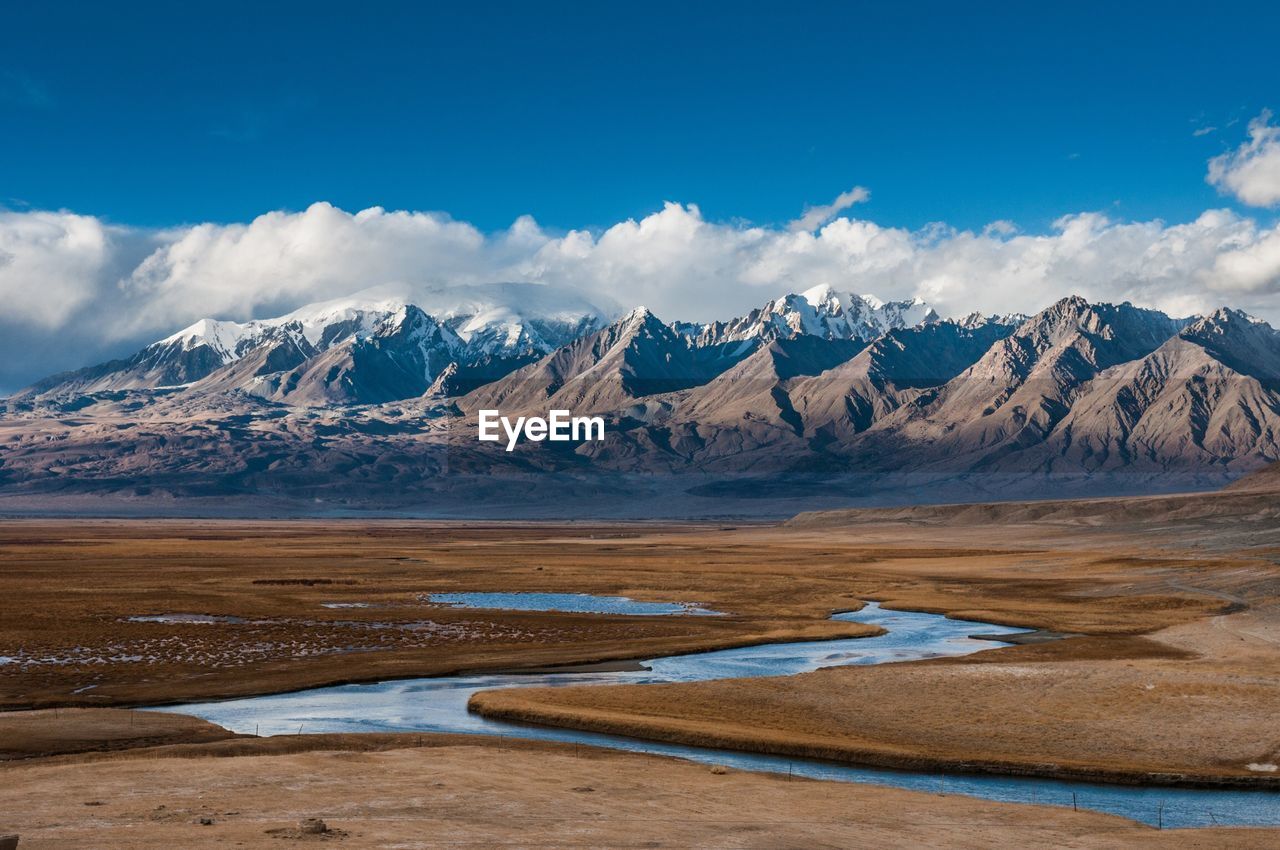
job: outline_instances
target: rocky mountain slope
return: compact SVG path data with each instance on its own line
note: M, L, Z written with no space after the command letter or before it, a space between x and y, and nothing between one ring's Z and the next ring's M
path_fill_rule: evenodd
M9 400L0 422L0 499L6 494L124 493L178 499L197 493L366 504L489 501L518 479L534 493L555 480L576 498L624 499L646 487L709 499L782 498L798 509L815 499L947 499L1136 493L1219 485L1280 459L1280 333L1235 310L1182 320L1140 308L1065 298L1033 316L942 319L919 303L886 304L821 288L776 299L738 319L708 324L669 323L640 307L610 322L605 312L549 288L508 285L457 303L386 296L315 305L276 319L239 324L206 320L122 360L49 379ZM542 415L554 408L606 417L606 439L576 444L523 443L512 453L476 441L476 411L488 407L509 415Z
M702 384L734 361L742 347L731 343L693 345L688 338L666 325L645 307L638 308L603 330L584 336L542 359L470 393L457 402L462 411L490 408L517 413L543 413L550 409L567 409L580 414L616 411L640 398Z

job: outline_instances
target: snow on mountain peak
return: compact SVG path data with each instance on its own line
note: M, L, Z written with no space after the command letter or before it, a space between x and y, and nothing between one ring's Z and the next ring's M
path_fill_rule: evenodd
M842 303L840 296L830 284L823 283L813 287L800 293L800 297L810 305L816 308L829 308L833 306L838 306Z
M966 329L972 329L991 324L1013 327L1020 326L1030 318L1027 314L1017 313L995 314L988 315L975 311L952 321L956 324Z
M203 319L158 343L164 345L180 342L186 350L205 344L227 362L238 359L241 351L284 328L301 335L311 345L322 350L345 339L374 335L391 324L398 326L405 321L410 304L437 321L477 356L544 354L587 331L603 327L619 310L610 302L598 305L577 291L545 284L521 283L500 283L461 287L427 287L393 284L370 288L348 296L305 305L279 317L243 322Z
M939 316L920 299L886 302L874 296L849 294L824 283L795 294L789 294L773 300L746 315L731 320L700 324L676 322L672 327L701 345L764 339L815 336L821 338L871 341L893 330L939 321Z
M828 284L822 284L805 291L799 297L789 296L774 303L772 312L784 314L790 311L797 314L785 323L795 331L832 338L873 339L891 330L939 320L937 314L918 298L900 301L885 301L871 294L840 293Z
M183 350L189 350L202 344L207 345L221 356L225 363L237 358L237 349L241 341L252 334L251 324L243 324L231 321L222 321L210 319L202 319L160 341L158 345L180 344Z
M885 307L885 303L875 295L871 294L862 294L857 297L869 306L873 310L879 311ZM918 301L921 305L923 302L918 299L913 299L909 302L897 302L900 303L909 303L915 305Z
M650 325L661 326L661 322L654 313L642 304L631 310L616 323L620 327L630 330L638 330Z

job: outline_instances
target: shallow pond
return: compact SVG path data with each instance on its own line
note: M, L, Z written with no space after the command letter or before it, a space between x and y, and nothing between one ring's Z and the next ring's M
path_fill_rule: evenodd
M966 654L1002 645L993 641L972 639L971 634L998 635L1022 631L997 625L947 619L940 615L885 610L870 602L861 611L836 615L835 619L875 624L889 631L877 637L774 644L650 659L642 671L515 675L498 674L425 678L312 689L292 693L159 708L204 718L237 732L264 734L415 731L465 733L568 742L664 755L747 770L787 773L810 778L881 785L921 791L960 794L994 800L1080 806L1166 827L1280 824L1280 794L1272 792L1125 786L1017 777L908 772L660 743L572 730L519 725L490 720L467 712L467 701L477 690L510 687L699 681L720 678L791 675L831 666L884 663Z
M549 611L653 616L688 615L717 615L721 613L708 610L695 603L649 602L636 600L621 596L600 596L582 593L524 592L463 592L459 593L432 593L425 596L426 601L451 607L529 611Z
M126 622L174 624L242 624L248 621L242 618L233 616L181 613L173 613L171 614L147 615L133 616L126 618Z

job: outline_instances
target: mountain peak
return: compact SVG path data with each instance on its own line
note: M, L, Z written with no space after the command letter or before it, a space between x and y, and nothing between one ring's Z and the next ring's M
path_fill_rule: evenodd
M1190 323L1179 332L1179 338L1204 348L1210 355L1239 372L1262 377L1273 383L1280 379L1280 333L1267 323L1238 310L1223 308Z
M813 287L799 294L800 298L815 308L838 308L842 306L841 296L830 284L824 283Z
M784 296L778 303L785 303L798 297L812 307L834 314L858 308L875 312L882 312L888 307L895 307L899 309L906 309L926 306L922 299L914 298L891 302L887 302L873 294L868 293L856 294L838 291L831 284L823 283L806 290L797 296L793 295Z
M988 325L995 325L1016 328L1026 322L1030 318L1027 314L1017 313L997 314L985 315L977 310L957 319L948 320L962 328L974 329Z
M668 336L672 334L672 330L662 323L654 313L644 306L638 306L613 324L622 336L633 336L639 334L646 336Z
M1072 325L1079 324L1090 312L1094 306L1086 299L1078 295L1072 295L1060 299L1030 318L1038 323L1055 322L1062 322Z
M235 358L237 349L240 343L251 331L249 327L240 323L204 318L154 344L160 346L178 344L186 351L200 345L207 345L227 361Z
M1264 321L1239 310L1224 306L1192 323L1196 325L1209 324L1224 326L1237 325L1243 326L1269 325Z
M1174 319L1157 310L1137 307L1128 302L1114 304L1102 302L1094 303L1078 295L1062 299L1031 317L1016 333L1020 336L1044 336L1055 337L1083 333L1137 343L1154 346L1176 333L1188 324L1187 320Z

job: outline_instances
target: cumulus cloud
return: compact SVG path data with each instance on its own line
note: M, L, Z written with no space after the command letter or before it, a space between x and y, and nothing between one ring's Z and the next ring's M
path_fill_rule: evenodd
M1268 207L1280 204L1280 126L1270 124L1271 111L1265 110L1248 125L1249 139L1237 149L1214 158L1209 163L1207 181L1223 192L1234 195L1240 201L1251 206Z
M870 199L870 190L860 186L856 186L851 189L842 193L830 204L806 207L801 217L790 223L789 229L794 232L811 232L831 220L840 213L859 203L864 203Z
M318 203L299 213L270 212L246 224L218 225L204 224L167 234L167 241L119 282L120 296L130 303L146 304L146 311L134 314L114 331L126 336L154 327L184 324L197 304L201 315L238 318L264 315L312 301L340 296L368 286L404 280L458 284L492 281L496 263L504 254L501 238L489 239L474 227L439 213L391 212L375 207L352 214L325 203ZM515 237L524 224L518 223L511 232Z
M321 202L299 212L272 212L241 224L205 224L163 231L137 230L66 212L0 212L0 389L11 390L51 372L127 353L205 316L243 320L278 315L303 304L388 284L437 288L500 281L545 282L573 288L630 306L643 302L665 319L707 320L738 315L770 298L822 284L888 299L923 297L944 315L1038 310L1060 297L1076 293L1093 300L1131 301L1182 316L1227 304L1278 321L1280 307L1280 228L1228 210L1209 211L1188 223L1124 222L1094 212L1063 217L1047 233L1027 234L1003 220L971 232L936 224L916 232L843 216L812 230L722 223L706 220L696 206L668 203L652 214L596 231L548 232L529 216L490 234L443 214L370 209L352 213Z

